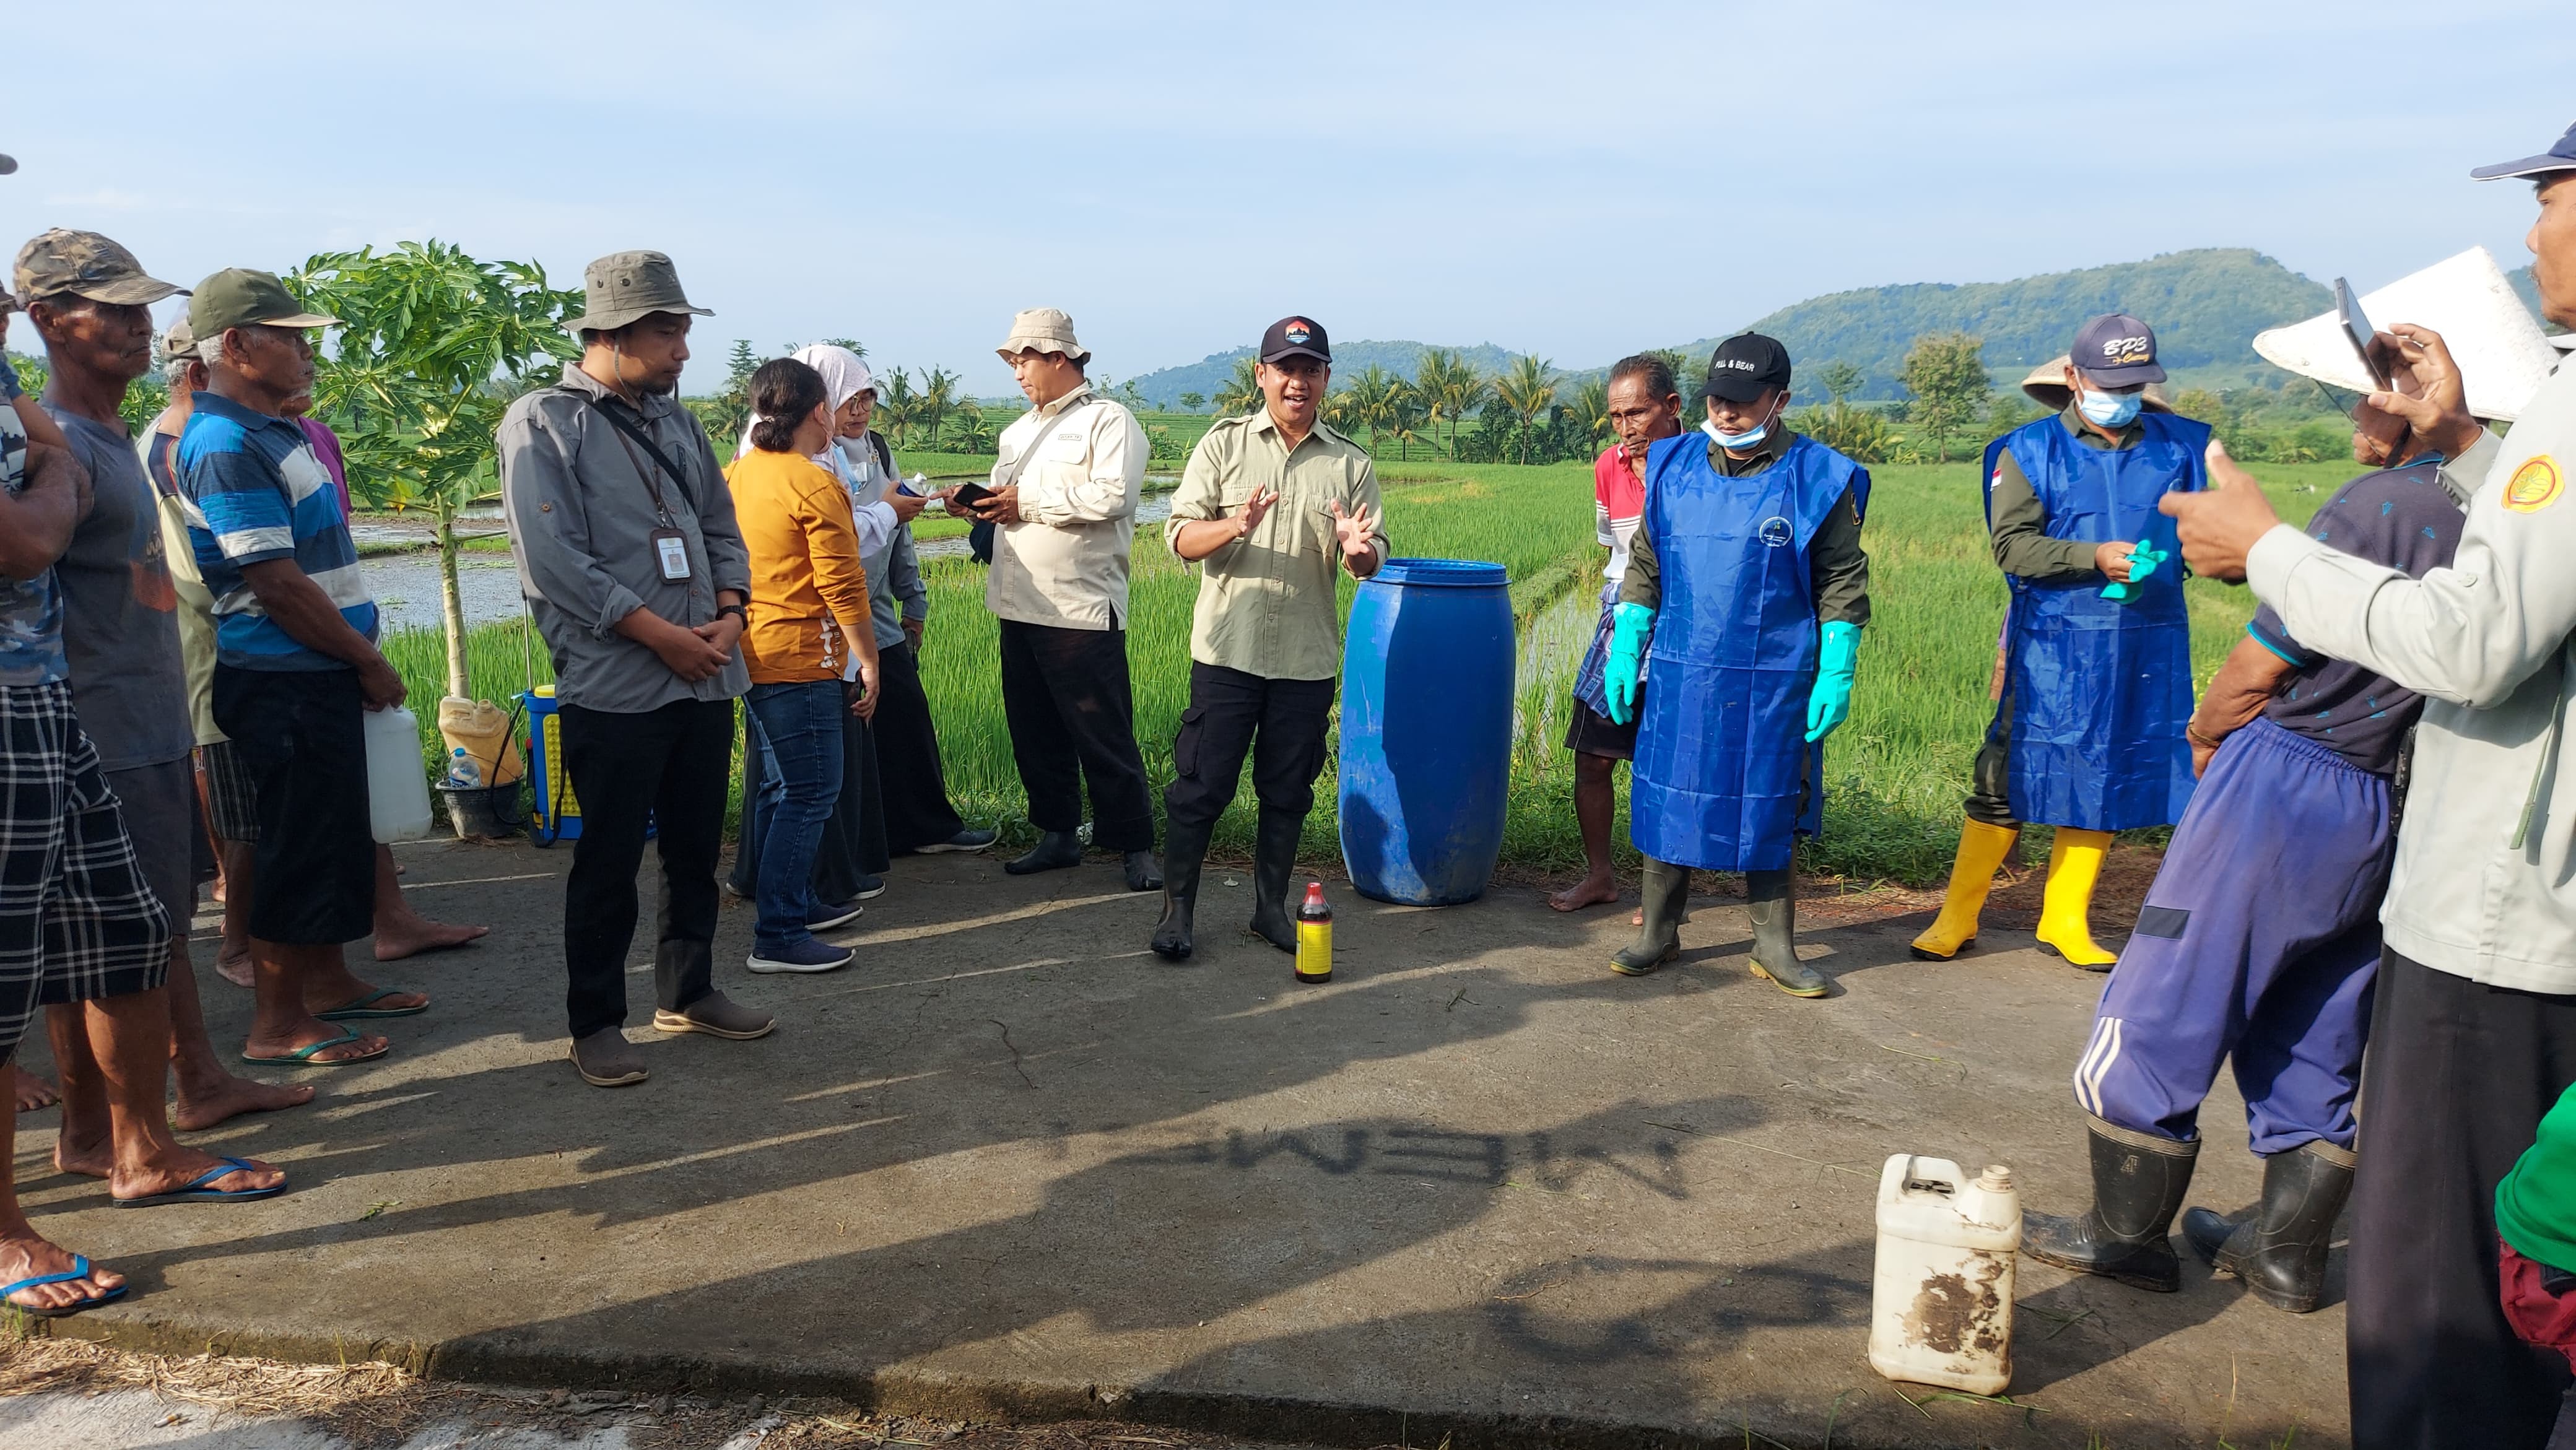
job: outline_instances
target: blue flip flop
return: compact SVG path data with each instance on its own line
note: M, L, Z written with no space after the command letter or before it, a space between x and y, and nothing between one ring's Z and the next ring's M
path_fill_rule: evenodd
M336 1008L314 1014L319 1020L338 1021L407 1017L425 1012L429 1004L425 1002L414 1006L395 1008L375 1008L370 1005L390 996L407 994L412 989L394 988L381 988Z
M89 1277L92 1263L84 1256L75 1254L72 1270L55 1274L34 1276L0 1287L0 1300L8 1309L35 1317L59 1318L110 1303L125 1296L130 1286L122 1284L68 1305L56 1307L34 1307L13 1302L10 1297L22 1289Z
M230 1202L249 1201L273 1197L283 1192L286 1185L282 1182L274 1187L227 1190L204 1187L214 1180L238 1171L253 1171L256 1165L239 1158L226 1158L217 1166L209 1169L178 1190L131 1198L111 1198L112 1205L119 1208L136 1208L187 1202Z
M352 1058L315 1060L315 1054L336 1047L360 1041L363 1035L354 1028L344 1025L340 1035L315 1042L293 1050L289 1054L273 1057L254 1056L246 1052L241 1055L241 1060L254 1065L296 1067L341 1067L372 1061L386 1056L391 1050L391 1043L375 1052Z

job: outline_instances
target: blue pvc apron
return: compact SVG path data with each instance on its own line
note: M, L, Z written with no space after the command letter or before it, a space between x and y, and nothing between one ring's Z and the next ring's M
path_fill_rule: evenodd
M2006 575L2013 594L2006 627L2010 810L2024 821L2106 832L2178 822L2195 787L2185 729L2194 708L2189 632L2173 521L2156 511L2163 493L2203 489L2208 426L2168 414L2145 412L2140 442L2123 450L2088 448L2055 415L2029 423L1988 445L1984 464L1991 527L1991 484L2000 455L2009 449L2046 513L2048 537L2082 542L2149 541L2173 554L2126 604L2103 598L2099 577L2055 584Z
M1814 834L1822 816L1821 751L1803 740L1820 647L1807 546L1847 492L1865 513L1871 479L1858 464L1802 435L1775 464L1756 474L1727 478L1712 465L1704 433L1655 442L1649 454L1643 519L1660 571L1660 601L1650 648L1631 781L1631 840L1648 858L1703 870L1780 870L1790 864L1794 833Z

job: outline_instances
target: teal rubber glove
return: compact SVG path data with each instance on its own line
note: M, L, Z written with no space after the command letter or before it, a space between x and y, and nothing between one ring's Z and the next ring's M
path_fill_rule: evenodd
M1818 674L1808 705L1808 728L1804 739L1811 744L1823 740L1850 717L1860 627L1843 621L1823 624Z
M1635 706L1646 641L1656 612L1635 602L1622 602L1613 609L1614 633L1607 657L1604 684L1610 718L1615 724L1628 725L1635 717Z
M2130 578L2125 582L2112 582L2104 589L2102 597L2115 602L2131 602L2140 592L2139 587L2154 573L2158 566L2169 561L2172 556L2170 551L2142 544L2133 549L2130 558Z

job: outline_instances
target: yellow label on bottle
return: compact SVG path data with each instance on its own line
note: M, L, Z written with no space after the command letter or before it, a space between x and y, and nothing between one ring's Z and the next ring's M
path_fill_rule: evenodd
M1329 979L1332 968L1332 926L1329 921L1315 922L1300 920L1296 927L1297 946L1294 968L1295 975L1301 980L1320 981Z

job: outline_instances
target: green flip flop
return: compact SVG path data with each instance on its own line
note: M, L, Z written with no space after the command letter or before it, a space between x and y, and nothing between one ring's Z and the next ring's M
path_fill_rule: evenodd
M388 997L407 994L411 989L387 987L379 989L336 1008L314 1014L318 1019L326 1021L342 1021L407 1017L425 1012L429 1004L425 1002L414 1006L394 1008L376 1008L370 1005Z
M335 1067L353 1065L381 1058L391 1052L390 1042L374 1052L355 1057L321 1060L315 1060L315 1054L337 1047L363 1040L356 1028L344 1025L339 1036L315 1042L296 1049L284 1056L264 1057L243 1053L240 1060L253 1065L299 1067Z

